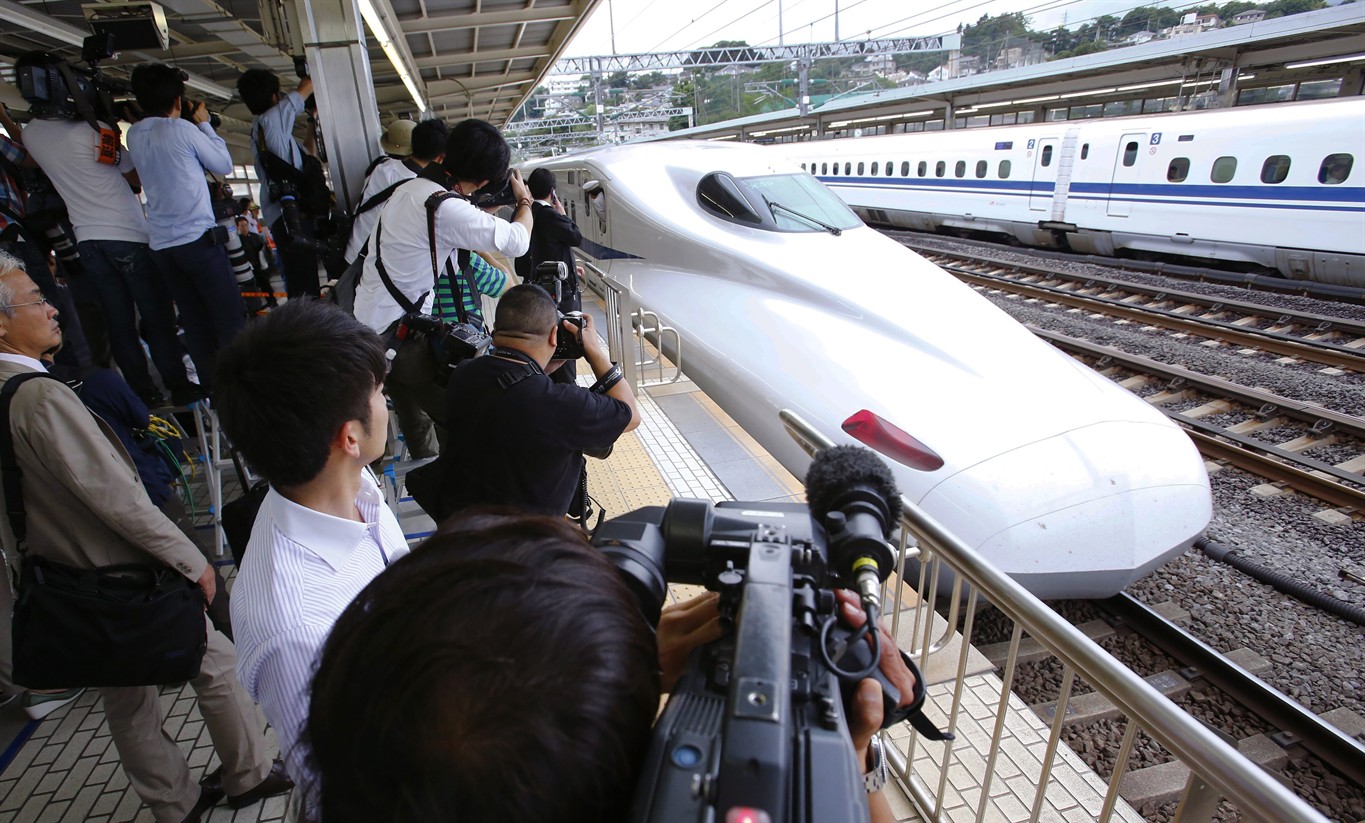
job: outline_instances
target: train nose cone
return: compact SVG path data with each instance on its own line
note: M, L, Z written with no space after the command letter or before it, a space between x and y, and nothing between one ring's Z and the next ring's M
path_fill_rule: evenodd
M935 487L919 505L958 525L957 535L1038 597L1109 597L1184 551L1207 528L1212 509L1207 473L1196 449L1186 434L1174 426L1129 422L1105 422L1078 429L1018 448L965 469Z

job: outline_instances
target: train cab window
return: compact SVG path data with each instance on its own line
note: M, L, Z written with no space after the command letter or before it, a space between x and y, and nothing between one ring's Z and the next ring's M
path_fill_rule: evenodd
M1266 158L1263 164L1260 176L1261 182L1269 184L1277 184L1283 182L1287 177L1291 164L1291 158L1286 155L1274 155Z
M917 177L925 177L927 174L927 165L926 161L919 161L917 169Z
M998 165L997 175L1001 179L1005 179L1009 177L1011 172L1011 160L1001 160Z
M1049 144L1044 146L1042 149L1041 158L1041 166L1047 167L1051 165L1053 152L1053 146Z
M1125 144L1122 162L1123 166L1128 167L1135 165L1139 150L1139 145L1137 141L1130 141Z
M988 162L985 160L980 160L976 162L975 171L975 176L978 178L985 178L988 171Z
M1318 175L1318 182L1328 185L1336 185L1345 182L1350 175L1353 167L1353 155L1346 153L1337 153L1329 155L1323 159Z
M1237 159L1232 156L1223 156L1216 159L1212 167L1210 179L1215 183L1226 183L1231 181L1234 177L1237 166Z
M944 176L946 172L946 165L945 161L937 161L935 168L935 176L940 178Z
M807 175L793 174L738 178L726 172L714 172L703 177L697 186L697 200L704 210L726 221L768 231L783 232L813 232L850 229L861 225L859 218L834 194Z
M1080 159L1084 160L1088 158L1088 155L1090 146L1089 142L1082 145L1080 155Z
M954 173L956 178L961 178L965 176L966 170L966 162L961 160L960 160L955 163Z
M870 176L877 176L879 169L879 163L875 161L871 163L870 170Z
M1190 162L1189 158L1182 157L1172 158L1169 164L1166 175L1168 182L1183 182L1188 176L1190 166Z
M857 174L861 177L864 173L864 163L860 161L857 165Z
M844 175L848 176L852 174L852 165L849 161L844 164Z

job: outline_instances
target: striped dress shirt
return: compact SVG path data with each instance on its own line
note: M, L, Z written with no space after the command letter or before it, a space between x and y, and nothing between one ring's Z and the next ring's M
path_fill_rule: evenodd
M231 612L236 644L238 677L274 726L288 773L299 786L311 784L306 749L299 741L308 713L311 682L318 656L335 621L354 598L388 564L409 551L398 520L385 504L374 474L365 467L356 505L364 523L345 520L302 507L270 489L261 507L232 590Z

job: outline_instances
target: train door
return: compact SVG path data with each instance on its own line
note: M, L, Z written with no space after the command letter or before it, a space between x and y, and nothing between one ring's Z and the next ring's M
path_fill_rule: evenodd
M1107 206L1107 215L1127 217L1131 214L1134 190L1134 185L1139 181L1140 159L1146 151L1149 140L1147 133L1127 133L1121 137L1116 155ZM1160 134L1152 134L1152 151Z
M1033 158L1033 175L1030 189L1029 206L1031 211L1048 211L1051 206L1059 165L1058 151L1060 140L1056 137L1028 139L1027 147Z

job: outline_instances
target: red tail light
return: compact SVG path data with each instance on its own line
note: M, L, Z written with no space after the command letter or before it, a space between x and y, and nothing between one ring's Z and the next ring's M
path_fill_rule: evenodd
M896 461L914 469L924 471L934 471L944 466L944 460L931 449L901 429L866 409L859 411L844 421L841 428L860 442L872 449Z

